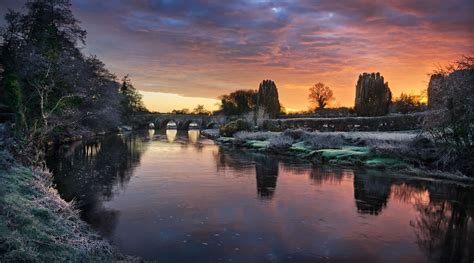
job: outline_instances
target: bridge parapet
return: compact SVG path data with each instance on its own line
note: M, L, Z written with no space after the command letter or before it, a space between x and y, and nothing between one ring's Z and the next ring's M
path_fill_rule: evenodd
M194 122L194 123L198 124L201 129L209 128L212 126L216 126L220 125L218 119L214 116L203 115L191 114L169 114L152 113L140 116L140 121L141 126L146 127L149 123L153 123L156 129L166 128L167 122L174 121L177 125L178 129L182 130L186 130L189 128L189 124Z

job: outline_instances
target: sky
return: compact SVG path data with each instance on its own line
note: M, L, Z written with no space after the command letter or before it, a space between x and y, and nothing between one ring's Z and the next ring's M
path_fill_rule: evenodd
M427 87L429 80L428 74L437 67L457 60L463 55L474 55L474 0L389 0L385 1L369 0L340 1L328 0L241 0L237 1L187 0L72 0L72 10L88 33L85 53L97 55L107 66L109 70L119 76L130 74L135 87L142 92L146 106L151 110L163 112L184 108L193 109L198 104L204 104L207 109L217 109L220 95L239 89L257 89L260 82L265 79L274 79L278 88L281 103L289 110L308 110L308 90L314 83L323 82L333 89L335 99L333 106L353 106L357 77L364 72L380 72L388 82L394 96L399 96L401 92L416 93ZM19 11L25 0L0 0L0 16L4 14L9 7Z

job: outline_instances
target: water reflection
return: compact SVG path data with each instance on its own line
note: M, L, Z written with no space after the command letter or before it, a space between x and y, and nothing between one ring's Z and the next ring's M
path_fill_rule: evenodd
M153 140L154 138L155 132L156 134L155 129L148 129L148 139Z
M141 155L146 151L147 145L140 138L129 135L124 135L120 136L109 136L100 141L95 141L77 142L66 148L57 149L53 151L47 156L47 164L55 176L54 181L58 190L63 198L67 201L75 200L82 213L82 217L88 222L95 222L94 224L103 234L108 235L113 231L118 211L105 209L102 204L103 201L112 200L114 193L113 189L116 185L123 186L129 181L133 173L134 168L139 164Z
M410 224L414 228L417 239L417 244L424 250L430 261L447 262L472 262L474 258L474 196L473 191L460 191L454 187L447 187L444 185L439 185L436 190L442 188L445 192L449 192L450 200L435 195L433 187L428 187L428 192L430 196L428 203L424 199L416 200L414 205L419 214Z
M194 144L198 142L200 135L200 130L198 129L191 129L189 130L188 131L188 138L190 142Z
M273 261L277 262L298 261L359 261L371 262L390 261L471 262L474 258L474 187L443 182L418 180L385 175L375 171L332 169L277 158L267 155L225 150L214 145L205 145L199 141L199 131L181 134L177 139L177 130L168 130L163 134L145 133L137 136L110 136L101 140L72 144L67 148L52 152L48 159L48 165L53 171L60 194L67 200L77 199L83 212L83 218L128 254L135 254L151 260L157 259L163 262L203 262L226 261L250 262ZM169 144L176 140L181 143Z
M279 163L277 159L264 155L256 155L254 159L255 163L257 192L259 197L262 199L271 199L274 195L276 188L279 169Z
M391 187L391 182L390 178L378 176L376 175L372 176L368 176L357 171L355 171L353 180L354 184L354 197L357 209L357 211L363 214L370 214L377 215L386 207L388 199L390 195Z
M177 129L166 129L166 135L168 142L172 143L176 140L177 134Z

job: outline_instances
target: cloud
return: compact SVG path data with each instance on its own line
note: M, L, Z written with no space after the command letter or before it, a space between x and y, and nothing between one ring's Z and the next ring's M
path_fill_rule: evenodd
M448 63L461 55L473 52L474 34L472 26L474 22L474 2L467 0L442 1L438 0L392 0L386 1L364 0L343 1L321 0L284 0L280 1L260 0L218 1L196 0L99 1L87 0L72 0L74 13L83 23L83 27L88 30L88 45L86 51L100 56L111 69L119 75L130 73L140 90L174 93L185 96L213 98L237 88L257 88L260 80L270 78L276 80L280 88L283 102L288 108L305 108L307 88L314 82L323 81L333 87L338 101L344 105L352 105L354 84L359 73L366 71L380 71L390 83L395 94L420 89L426 85L426 75L436 63ZM20 1L0 0L2 6L18 6Z

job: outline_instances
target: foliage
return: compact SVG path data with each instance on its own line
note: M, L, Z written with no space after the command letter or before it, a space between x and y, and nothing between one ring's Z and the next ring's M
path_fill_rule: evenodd
M248 122L242 119L237 119L239 120L232 121L220 127L220 132L222 136L232 136L236 133L240 131L246 131L250 130L252 125Z
M431 113L425 120L424 127L424 131L440 145L444 148L444 157L439 160L439 166L443 168L454 168L462 172L469 174L474 170L474 81L474 59L471 57L464 57L455 65L449 65L444 72L446 76L456 74L461 77L450 79L448 77L449 96L445 98L445 108L440 111Z
M181 114L185 115L186 114L190 114L190 110L186 108L184 108L180 110L173 109L171 113L176 114Z
M281 108L281 105L279 101L278 92L276 85L273 80L263 80L259 86L257 98L257 104L256 108L258 109L262 108L266 114L268 114L270 118L275 118L279 116Z
M337 148L341 147L346 144L345 143L344 138L342 135L338 134L334 135L330 133L326 133L314 132L311 133L307 132L302 135L302 139L306 144L314 149Z
M383 76L378 73L365 73L359 76L356 87L356 93L355 106L354 108L358 116L379 116L384 115L388 113L391 101L392 95L389 87L387 82L385 82Z
M418 112L424 110L426 107L426 103L422 103L421 100L421 96L406 94L402 92L400 96L393 101L391 106L393 112L402 113Z
M223 95L220 97L221 101L220 111L224 113L225 115L229 116L236 115L240 115L248 113L254 111L257 101L257 92L254 90L237 90L227 95Z
M129 121L132 120L135 114L141 112L146 112L147 110L144 105L142 99L142 95L134 88L128 75L125 75L122 80L122 84L120 88L120 92L123 97L122 104L122 112L124 119Z
M117 81L116 77L107 70L102 62L94 56L86 57L80 51L85 42L86 32L80 28L79 23L72 14L70 0L33 0L26 3L26 14L10 11L6 15L6 24L2 31L0 49L0 63L4 68L4 77L0 84L4 92L0 102L5 103L17 113L16 127L22 138L33 147L32 151L42 151L43 142L60 134L74 133L80 131L101 131L108 130L120 124L124 103L131 110L143 109L141 98L127 79L124 83L121 94L119 91L120 85Z
M284 135L280 135L282 136L275 136L270 138L268 147L270 151L271 150L277 152L287 150L291 147L294 141L294 140L292 137Z
M310 92L308 97L310 102L314 107L316 109L322 109L326 106L327 106L328 102L334 99L332 90L322 82L319 82L315 84L309 89L309 93Z
M462 57L455 62L449 64L445 66L438 65L436 69L432 71L429 75L438 75L447 76L452 73L456 71L463 70L472 70L474 66L474 56L469 56L463 55Z
M267 140L278 135L280 133L270 132L252 132L244 131L240 131L236 133L233 136L235 139L243 141L248 140L259 140L264 141L262 140Z
M199 115L209 115L211 114L210 111L206 110L204 106L205 105L197 105L196 108L193 109L193 113Z

